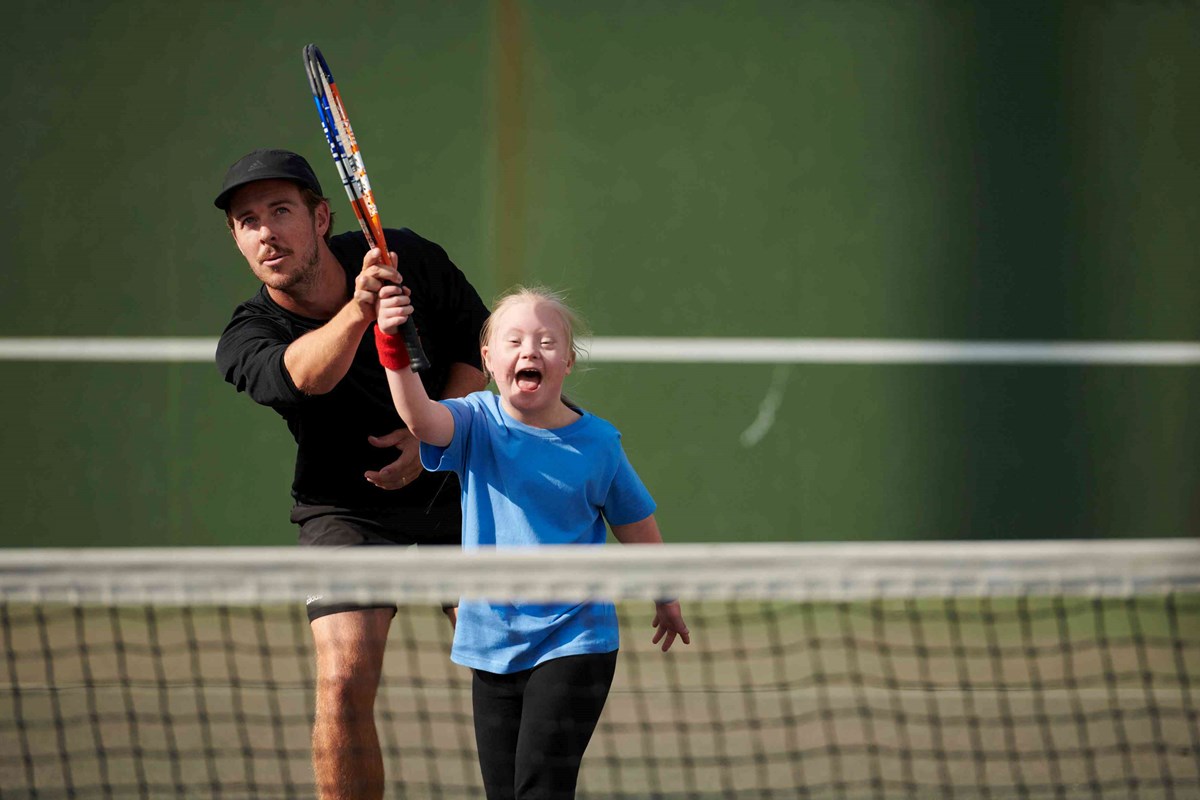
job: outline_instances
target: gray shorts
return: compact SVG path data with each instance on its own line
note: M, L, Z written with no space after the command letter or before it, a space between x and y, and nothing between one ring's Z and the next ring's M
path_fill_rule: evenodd
M421 510L382 508L361 508L351 509L334 506L295 503L290 516L291 521L300 527L298 539L301 545L339 547L368 546L448 546L461 547L461 510L457 507L436 507L425 513ZM373 608L397 608L394 604L368 605L326 602L319 596L310 596L305 604L310 621L329 614Z

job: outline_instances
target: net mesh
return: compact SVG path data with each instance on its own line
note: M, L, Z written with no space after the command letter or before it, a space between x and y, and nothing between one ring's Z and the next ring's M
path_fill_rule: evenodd
M302 598L316 590L336 597L400 602L390 630L376 714L390 797L473 798L482 797L472 724L469 671L448 661L452 632L439 604L462 595L532 599L616 598L622 627L617 677L580 773L580 798L1045 798L1094 797L1187 798L1200 796L1200 545L1181 540L1152 542L634 547L477 554L408 550L315 552L311 549L15 551L0 554L0 798L302 797L316 794L311 761L315 660ZM664 655L650 641L653 596L681 596L693 643Z

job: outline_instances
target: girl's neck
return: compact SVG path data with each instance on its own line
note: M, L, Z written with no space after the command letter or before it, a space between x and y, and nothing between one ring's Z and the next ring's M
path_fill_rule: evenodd
M581 414L568 406L561 400L549 408L532 411L524 411L512 407L502 395L500 404L508 415L519 422L528 426L547 430L552 430L565 427L580 419Z

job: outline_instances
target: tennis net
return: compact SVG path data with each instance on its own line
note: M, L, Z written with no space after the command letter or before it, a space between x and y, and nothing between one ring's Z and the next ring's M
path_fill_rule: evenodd
M591 798L1186 798L1200 796L1200 545L1188 540L642 546L465 553L450 548L322 550L313 548L0 550L0 798L285 798L315 796L310 749L315 667L303 598L314 593L349 602L395 601L400 609L392 624L376 711L390 798L481 798L472 722L469 672L448 661L451 629L439 606L462 596L548 600L614 599L622 625L617 677L581 772L578 797ZM651 598L680 596L693 641L664 655L650 641Z

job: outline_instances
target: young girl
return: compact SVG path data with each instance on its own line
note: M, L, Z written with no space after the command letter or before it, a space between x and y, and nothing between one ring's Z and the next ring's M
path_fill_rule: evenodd
M618 431L606 421L564 403L562 385L576 360L575 315L557 294L537 289L520 289L499 301L481 333L483 365L498 389L440 402L430 401L418 376L410 370L403 342L395 333L413 309L405 289L386 286L380 293L377 332L378 349L399 414L421 444L421 460L426 469L455 471L462 482L463 548L605 543L607 522L621 543L662 543L653 512L656 505L625 456ZM459 607L451 659L473 670L473 705L476 739L488 800L507 798L573 798L581 759L599 718L614 675L618 645L617 617L612 603L549 604L464 602ZM653 641L667 651L678 636L687 645L691 638L677 601L656 602Z

